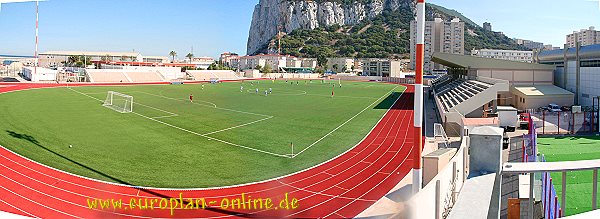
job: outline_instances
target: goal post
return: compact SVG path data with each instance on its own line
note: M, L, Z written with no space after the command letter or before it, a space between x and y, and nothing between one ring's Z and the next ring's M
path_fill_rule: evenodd
M103 106L107 107L121 113L129 113L133 111L133 96L128 95L117 92L112 91L108 91L108 93L105 101L104 102Z

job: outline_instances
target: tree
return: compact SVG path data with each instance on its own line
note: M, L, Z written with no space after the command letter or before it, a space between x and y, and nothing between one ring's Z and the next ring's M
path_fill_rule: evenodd
M334 71L337 71L335 72L339 71L338 67L339 69L339 65L338 64L334 64L332 67Z
M122 56L121 56L120 60L123 61L127 61L129 57L124 55Z
M137 57L135 56L130 56L129 58L132 62L136 62L137 61Z
M107 54L101 57L101 61L107 62L111 60L111 56Z
M186 56L186 58L190 59L189 60L190 65L192 62L193 57L194 59L194 55L192 53L188 53Z
M261 65L257 65L257 67L256 65L254 69L259 70L263 69L262 68L262 66Z
M265 73L271 73L272 71L272 69L270 65L265 65L262 69L262 71L260 72Z
M172 63L176 62L175 61L175 56L177 56L177 53L174 51L170 51L169 54L170 57L171 55L172 59Z

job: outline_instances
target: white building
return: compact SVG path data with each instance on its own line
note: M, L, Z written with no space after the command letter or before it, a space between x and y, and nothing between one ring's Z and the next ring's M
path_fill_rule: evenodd
M440 18L435 18L435 21L426 21L425 26L424 71L430 73L434 70L443 69L443 66L431 62L431 56L435 53L464 54L464 22L461 22L459 18L455 18L450 21L444 21ZM411 55L410 69L415 69L416 63L416 21L413 20L410 27L411 35L410 51Z
M355 66L355 59L353 58L328 58L327 67L326 69L329 71L340 72L348 72L353 70L353 66Z
M533 60L533 51L525 51L509 50L505 50L485 49L477 50L473 49L470 54L473 56L488 58L507 60L514 61L526 62L531 63Z
M56 81L57 75L57 70L54 70L46 68L38 67L37 69L34 67L24 67L23 70L23 75L25 79L33 82L46 81Z
M600 31L596 31L594 26L593 28L593 26L588 29L581 29L579 32L575 31L573 33L566 36L566 43L570 49L576 47L576 42L580 42L581 46L584 46L596 44L600 44Z
M540 49L544 48L544 44L540 42L530 41L532 40L517 39L513 39L516 43L525 47L529 49Z
M402 69L400 60L378 59L366 59L363 65L363 75L369 76L392 77L400 77Z
M285 71L286 69L301 68L305 68L312 69L316 68L317 64L317 60L313 58L300 58L288 55L256 55L254 56L246 56L240 57L239 65L241 70L254 69L258 66L262 68L267 65L274 71Z
M98 61L143 61L144 57L140 53L134 52L100 52L78 51L47 51L39 54L39 67L54 67L63 66L63 63L69 62L69 57L74 56L84 56L85 60Z
M215 60L211 57L193 57L191 60L191 64L195 65L197 67L195 68L207 69L211 64L215 63ZM190 63L190 61L188 58L185 62Z

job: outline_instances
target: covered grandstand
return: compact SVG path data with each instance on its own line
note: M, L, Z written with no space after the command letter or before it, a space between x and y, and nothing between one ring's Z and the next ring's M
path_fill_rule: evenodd
M193 80L200 81L208 81L212 79L223 80L237 80L241 78L233 71L231 70L190 70L186 72Z
M143 70L114 69L86 69L87 77L90 82L162 82L167 81L163 75L159 71Z

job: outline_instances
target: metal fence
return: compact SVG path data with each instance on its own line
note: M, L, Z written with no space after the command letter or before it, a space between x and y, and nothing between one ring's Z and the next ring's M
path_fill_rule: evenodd
M537 127L536 132L539 134L549 135L556 134L588 134L598 131L598 114L592 111L588 112L585 111L576 113L572 112L551 112L544 110L538 110L534 111L530 110L529 112L533 118L533 122Z

